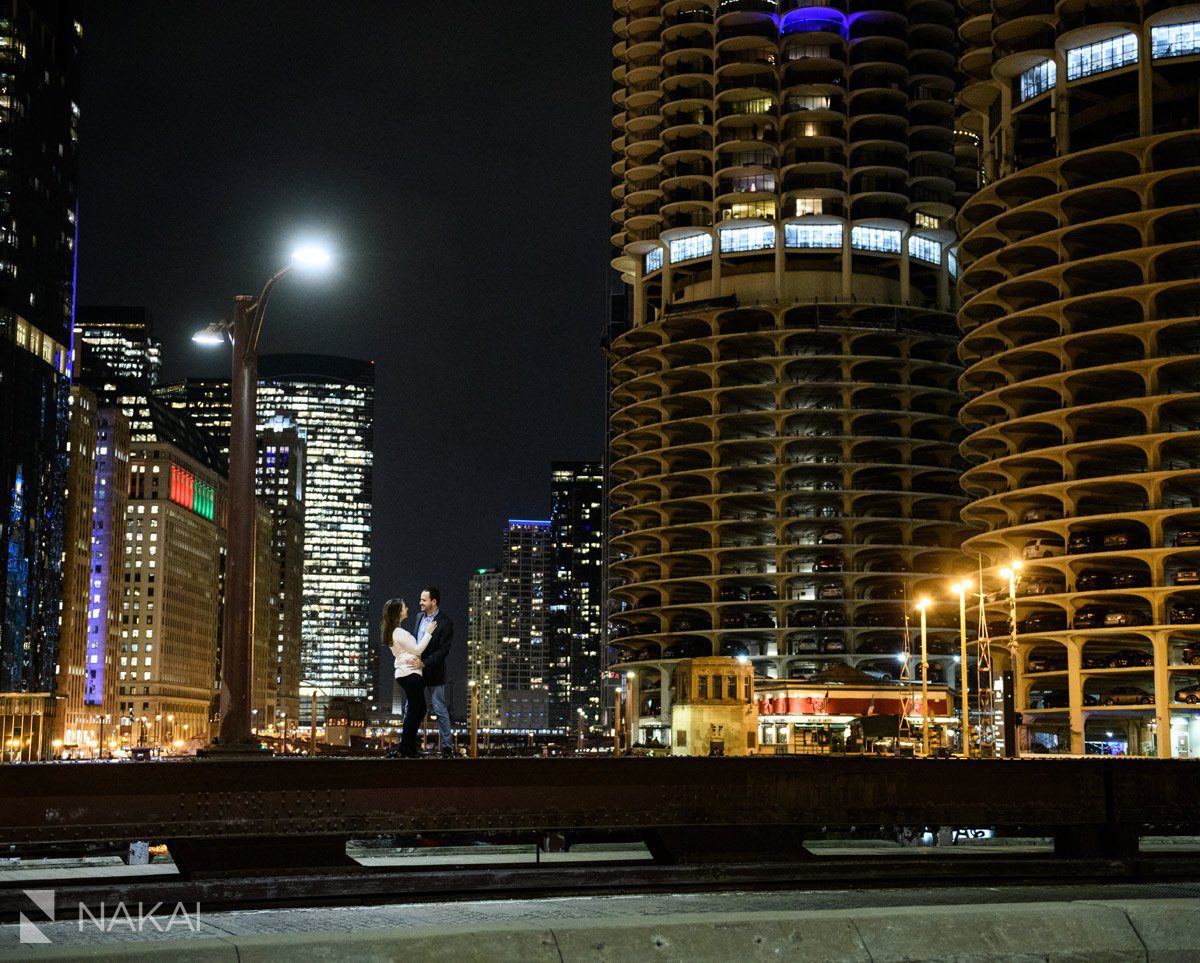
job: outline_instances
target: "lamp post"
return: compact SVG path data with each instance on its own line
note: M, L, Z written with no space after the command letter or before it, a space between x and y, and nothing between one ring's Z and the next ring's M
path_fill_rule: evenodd
M966 598L973 585L971 579L964 579L951 587L957 596L959 603L960 645L960 670L959 674L960 686L961 720L960 734L962 743L961 749L964 758L970 758L969 693L969 679L967 645Z
M577 752L581 754L584 750L584 733L585 713L582 708L577 708L578 738Z
M1013 699L1014 713L1018 711L1017 695L1020 691L1020 664L1018 646L1018 633L1016 603L1016 588L1022 564L1021 560L1013 560L1008 566L1001 569L999 575L1008 581L1008 591L1010 634L1008 645L1013 682ZM1012 758L1020 757L1020 733L1013 724L1013 744L1008 753Z
M927 608L931 603L929 597L922 597L918 602L916 607L920 615L921 661L922 719L922 737L923 755L927 757L930 751L930 721L928 695L927 624Z
M470 728L469 751L470 758L478 758L478 686L475 680L468 681L470 700Z
M219 735L221 750L258 751L260 747L252 732L251 707L255 548L255 514L257 349L269 297L276 283L294 266L313 268L328 265L330 253L318 247L301 247L294 252L291 261L269 278L258 296L236 295L232 321L212 324L192 337L195 342L207 345L232 343L231 411L227 524L227 556L223 632L222 685L225 695Z
M311 755L315 756L317 752L317 726L318 692L329 698L329 694L322 688L307 680L300 680L298 684L301 688L306 686L311 688L311 738L310 743ZM297 720L297 740L299 744L299 714Z

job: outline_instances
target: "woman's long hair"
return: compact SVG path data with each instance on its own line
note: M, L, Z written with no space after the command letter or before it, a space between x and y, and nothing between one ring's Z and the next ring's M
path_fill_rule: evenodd
M401 613L405 605L403 598L391 598L385 604L380 625L380 633L381 641L385 646L390 643L394 629L400 625Z

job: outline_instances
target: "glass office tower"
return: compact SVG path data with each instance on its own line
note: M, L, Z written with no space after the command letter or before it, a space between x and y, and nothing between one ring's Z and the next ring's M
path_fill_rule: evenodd
M369 621L369 598L371 563L371 520L373 496L374 374L372 362L322 355L293 354L262 356L259 362L258 421L262 430L296 429L305 446L304 489L304 549L300 716L308 724L314 690L321 708L333 697L369 699L376 675L377 648L373 643Z

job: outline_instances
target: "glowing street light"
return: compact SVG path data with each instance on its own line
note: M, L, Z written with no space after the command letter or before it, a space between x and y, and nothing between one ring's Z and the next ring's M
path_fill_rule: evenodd
M960 683L961 723L960 730L963 758L970 758L970 733L968 701L969 685L968 657L967 652L966 597L973 587L972 579L964 579L952 585L952 590L958 598L959 605L960 635L959 677Z
M312 243L297 247L289 262L269 277L259 296L241 295L235 296L232 321L210 324L193 336L193 341L206 345L232 343L231 411L228 494L226 591L223 634L222 684L228 698L220 723L219 746L224 750L251 752L261 749L252 732L251 680L255 549L255 481L257 454L256 422L257 350L269 297L277 281L294 268L305 270L326 268L332 259L328 250Z
M1007 567L1000 568L999 575L1008 581L1008 591L1010 635L1008 644L1013 681L1013 700L1014 712L1019 711L1016 701L1020 688L1020 667L1016 602L1016 589L1022 567L1021 560L1012 560ZM1019 757L1020 733L1013 727L1014 737L1012 747L1006 746L1006 754L1014 758Z
M921 597L916 604L916 608L920 615L921 661L922 715L922 735L923 755L928 757L930 749L930 720L928 696L927 624L927 610L932 601L927 597Z

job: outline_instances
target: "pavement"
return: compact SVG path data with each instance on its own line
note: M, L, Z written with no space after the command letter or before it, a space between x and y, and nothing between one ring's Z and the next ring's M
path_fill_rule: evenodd
M887 961L940 960L1193 961L1200 959L1200 883L1115 883L1111 884L747 891L436 902L206 912L203 906L112 906L91 914L63 905L50 906L44 895L30 897L26 924L0 924L0 960L40 957L63 960L168 961L343 960L518 961L524 963L580 961L707 960ZM113 857L88 860L35 860L7 867L0 875L10 886L132 874L175 874L169 859L157 856L151 866L126 867ZM521 863L539 859L532 847L466 847L453 850L385 850L352 846L351 853L369 865L441 865L447 862ZM629 858L640 851L626 846L598 845L539 856L543 862ZM864 840L820 844L825 852L877 850L918 854L927 849ZM1049 846L1046 840L980 841L963 849L1028 850Z

